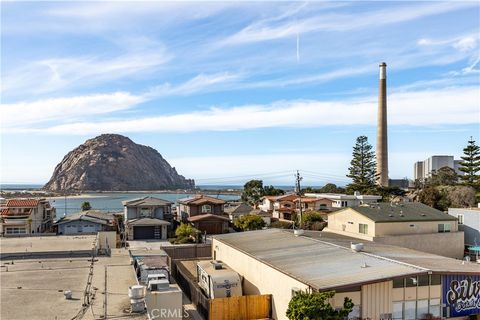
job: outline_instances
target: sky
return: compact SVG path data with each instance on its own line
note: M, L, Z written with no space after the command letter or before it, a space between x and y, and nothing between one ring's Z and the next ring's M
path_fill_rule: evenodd
M470 136L480 141L480 2L396 1L386 2L163 2L1 1L1 131L0 182L5 183L45 183L65 154L85 141L103 133L122 133L137 143L154 147L182 175L195 179L198 185L239 185L252 178L262 179L268 184L293 185L295 170L300 170L305 185L322 185L329 182L345 185L350 181L346 176L356 136L365 135L375 147L379 62L387 62L389 177L395 178L413 177L413 163L433 155L453 155L458 159Z

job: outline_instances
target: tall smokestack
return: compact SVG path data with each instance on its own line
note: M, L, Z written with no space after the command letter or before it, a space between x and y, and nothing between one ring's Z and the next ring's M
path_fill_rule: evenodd
M386 81L386 63L382 62L379 66L380 67L379 80L379 94L378 107L377 130L376 160L377 184L381 186L388 186L389 182L388 177L388 150L387 127L387 104Z

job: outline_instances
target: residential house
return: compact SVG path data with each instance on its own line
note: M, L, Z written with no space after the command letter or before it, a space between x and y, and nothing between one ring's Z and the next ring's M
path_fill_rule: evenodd
M288 195L274 196L267 196L262 198L262 203L259 207L261 210L272 213L272 217L275 218L285 220L292 220L295 214L299 213L301 207L303 212L310 211L323 211L327 212L332 209L333 203L334 201L329 199L317 197L305 196L300 197L295 194L286 194Z
M480 246L480 206L477 208L448 208L448 214L458 219L458 226L459 230L464 232L464 242L466 247L475 246Z
M17 198L13 199L8 199L1 209L0 233L6 235L19 235L43 233L50 231L53 225L53 221L56 213L55 208L50 205L49 201L45 199L23 198Z
M260 209L267 212L273 212L274 208L274 204L278 196L265 196L261 198L262 202L258 207Z
M96 210L88 210L72 214L66 215L57 221L54 225L57 226L57 234L67 235L76 234L89 234L96 233L100 231L115 231L115 218L113 214Z
M230 219L225 214L224 209L225 201L221 199L211 197L204 195L195 195L194 197L190 197L178 200L177 203L177 220L183 222L190 222L199 230L211 234L216 234L228 232L228 224Z
M173 217L171 209L173 203L168 201L153 197L145 197L124 201L122 203L124 207L124 220L126 236L126 240L149 239L167 239L169 227L171 228Z
M336 211L328 214L328 231L356 238L400 246L441 255L457 258L463 258L463 251L464 233L458 230L457 218L421 203L376 203L374 204L357 206Z
M245 203L241 202L237 202L233 203L227 202L224 207L224 211L229 217L231 222L236 222L234 221L242 216L250 214L254 208L251 206Z
M229 217L230 221L233 223L239 218L246 215L255 215L260 216L265 223L266 226L270 226L271 223L272 213L267 212L260 209L255 209L249 205L241 202L233 203L227 203L225 207L225 212Z
M382 199L382 196L374 195L363 195L356 191L353 195L342 194L330 193L305 193L305 197L312 197L325 199L331 201L331 206L327 202L325 209L329 210L339 208L358 206L363 204L367 204L376 203Z

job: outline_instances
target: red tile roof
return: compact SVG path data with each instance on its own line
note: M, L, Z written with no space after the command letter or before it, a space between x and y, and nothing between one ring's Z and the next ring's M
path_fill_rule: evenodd
M6 206L9 207L37 207L40 201L39 199L8 199L7 202Z
M9 213L9 209L1 209L1 210L0 214L3 215L8 215Z

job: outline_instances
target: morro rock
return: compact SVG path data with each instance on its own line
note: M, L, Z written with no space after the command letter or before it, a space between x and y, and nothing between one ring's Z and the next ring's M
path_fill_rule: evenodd
M104 134L95 138L90 139L67 154L56 167L50 180L44 187L44 189L55 191L82 190L120 191L137 190L188 189L194 188L194 180L187 179L181 175L153 148L137 144L125 136L114 134Z

